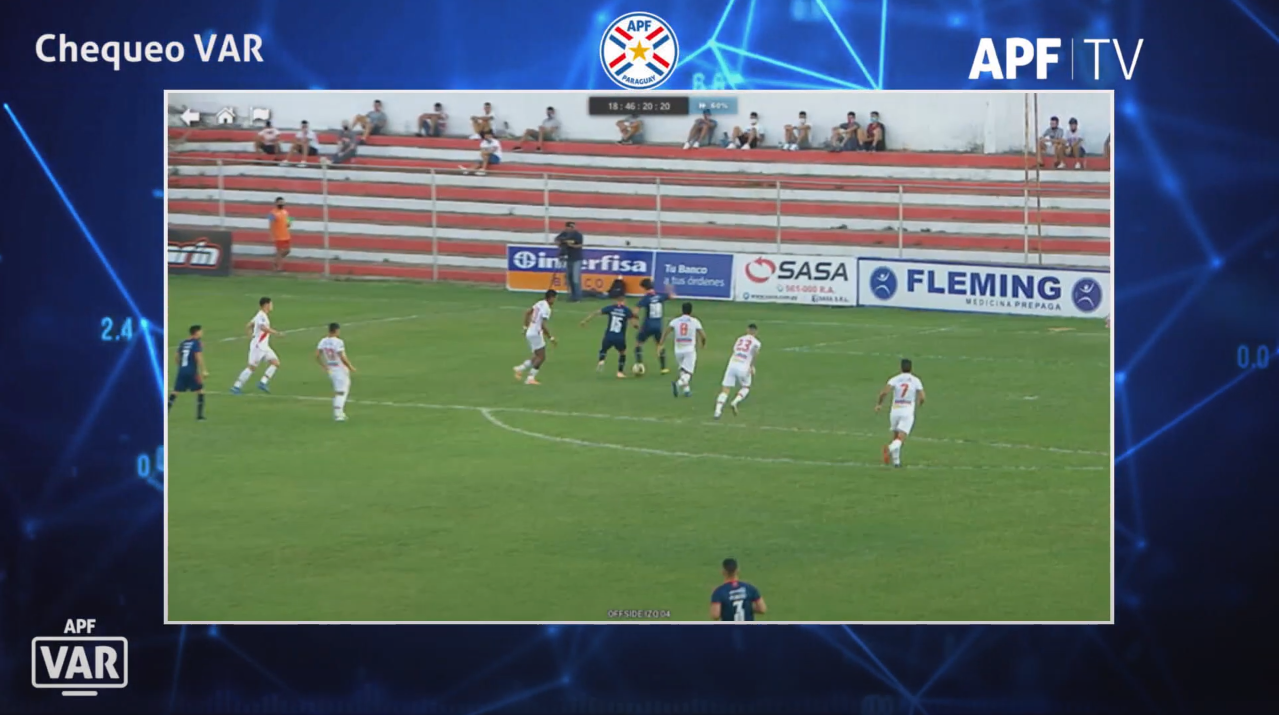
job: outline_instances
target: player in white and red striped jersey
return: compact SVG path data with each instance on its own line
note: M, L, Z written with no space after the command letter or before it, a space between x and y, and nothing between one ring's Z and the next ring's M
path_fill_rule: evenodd
M232 394L241 394L243 385L250 379L260 363L264 361L269 364L258 384L258 390L269 393L268 384L280 366L279 358L269 345L271 336L281 336L281 332L271 327L269 315L273 309L273 303L270 297L262 297L259 302L259 311L250 322L246 324L246 331L251 337L247 367L242 371L231 389Z

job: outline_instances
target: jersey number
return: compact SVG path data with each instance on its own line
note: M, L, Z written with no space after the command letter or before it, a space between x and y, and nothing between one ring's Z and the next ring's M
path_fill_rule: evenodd
M746 621L745 601L733 601L734 613L733 621Z
M904 398L908 392L909 386L908 384L901 384L901 394L900 396Z
M181 355L181 367L186 367L189 365L189 361L191 353L191 346L187 345L182 348Z
M324 348L323 353L327 362L332 365L336 365L338 362L335 351L330 348Z
M679 327L679 332L680 336L687 336L689 331L689 327L687 323L681 323Z
M617 315L613 315L610 320L610 332L621 332L624 324L624 320L622 316Z

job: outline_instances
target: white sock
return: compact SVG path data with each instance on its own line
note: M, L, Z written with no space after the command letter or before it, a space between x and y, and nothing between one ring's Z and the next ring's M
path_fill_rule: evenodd
M732 403L735 406L739 405L743 401L744 401L749 394L750 390L749 388L741 388L738 392L734 399Z
M530 368L526 382L532 382L536 376L538 372L538 368Z
M900 465L900 454L902 446L902 442L898 439L894 439L889 445L889 450L893 465Z
M728 398L726 393L721 392L717 398L717 403L715 409L715 414L718 415L722 414L723 407L726 402Z
M687 373L681 373L681 374L678 380L678 384L683 387L688 387L691 380L691 376Z
M527 359L520 365L516 366L515 370L522 372L529 369L531 367L532 363L531 359Z
M333 399L333 410L335 416L340 416L343 411L344 396L340 395L335 395Z
M263 385L270 381L277 370L277 366L273 364L268 366L262 377L260 381Z
M245 368L240 374L234 385L237 389L241 387L250 379L253 373L253 368Z

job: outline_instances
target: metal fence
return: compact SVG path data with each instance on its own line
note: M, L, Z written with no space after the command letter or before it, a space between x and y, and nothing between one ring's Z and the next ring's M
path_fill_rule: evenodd
M343 251L330 246L331 230L359 220L331 220L330 213L364 209L380 217L373 222L412 230L402 235L424 238L421 231L429 225L431 276L439 279L442 241L479 242L484 239L465 238L468 220L474 229L504 232L502 243L552 243L563 221L574 220L593 236L620 236L638 248L688 248L723 252L758 251L769 243L776 252L793 252L798 244L813 254L840 253L836 246L876 246L903 255L907 248L999 251L1029 263L1044 264L1044 241L1071 236L1045 234L1044 211L1069 210L1106 214L1104 236L1077 236L1081 240L1109 241L1109 183L1077 184L1067 188L1041 182L1027 113L1027 169L1021 182L907 181L890 182L850 177L775 179L736 173L721 176L631 173L609 176L568 172L525 172L520 165L505 165L479 180L463 179L461 169L406 167L367 164L331 165L312 157L307 172L264 172L247 167L281 167L281 161L224 160L170 153L170 175L203 177L182 188L182 199L216 204L217 225L229 227L248 205L263 209L277 192L319 220L322 239L325 276ZM314 191L246 190L227 186L242 177L263 180L319 182ZM351 184L373 183L395 188L379 195L351 191ZM966 246L937 245L950 234L982 237ZM981 221L982 211L999 211L1003 216ZM860 212L839 212L847 206L858 206ZM847 241L848 233L864 234L856 241ZM405 251L425 255L424 247ZM1019 213L1020 221L1006 220Z

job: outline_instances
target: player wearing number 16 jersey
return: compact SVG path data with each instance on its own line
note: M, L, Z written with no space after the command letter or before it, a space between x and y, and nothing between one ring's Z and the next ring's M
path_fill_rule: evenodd
M356 371L346 355L344 342L340 337L340 325L336 322L329 325L328 335L320 340L317 346L316 357L318 362L328 375L332 384L334 393L333 402L334 420L339 421L346 421L344 406L349 396L350 384L350 373Z
M681 390L686 397L691 396L691 380L695 370L697 354L697 349L706 345L706 336L702 325L698 319L692 316L693 304L686 301L682 306L682 315L670 321L658 344L661 349L673 333L675 340L674 354L680 374L678 380L672 383L672 393L677 398Z
M748 333L740 337L735 341L732 354L722 381L722 390L717 399L714 415L714 419L720 419L723 408L733 387L740 386L736 395L729 406L733 413L737 414L739 405L749 394L755 369L753 364L762 345L756 336L757 332L757 325L753 323L748 326Z
M615 304L604 308L597 312L593 312L580 322L583 327L591 320L600 315L607 315L607 323L598 356L597 372L603 368L609 349L615 349L618 354L618 366L617 379L625 378L626 350L626 334L628 322L634 325L637 321L637 316L625 303L625 296L619 296Z
M876 412L880 411L884 398L891 395L893 400L890 415L890 428L893 439L891 443L883 448L883 458L885 464L891 463L894 467L901 467L900 455L903 442L912 430L917 406L922 406L925 401L924 385L912 372L912 362L905 358L901 362L901 373L891 378L880 391L875 408Z

